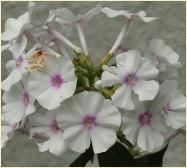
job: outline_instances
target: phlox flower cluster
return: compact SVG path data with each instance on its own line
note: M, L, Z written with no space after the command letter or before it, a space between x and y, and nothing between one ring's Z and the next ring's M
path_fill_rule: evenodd
M145 11L141 11L133 13L127 10L116 10L98 5L86 13L75 16L69 9L63 8L54 9L50 11L46 21L41 24L37 34L31 18L34 13L35 3L29 1L27 12L17 18L10 18L6 20L4 31L2 35L3 46L2 51L8 50L12 55L12 59L7 62L6 67L8 75L2 82L2 86L3 94L2 99L3 103L2 110L2 147L4 147L9 139L18 131L26 130L30 139L35 139L36 144L40 152L48 151L56 155L60 155L68 151L82 153L86 151L91 145L95 154L105 152L118 141L123 144L120 140L124 139L130 143L135 150L146 152L152 152L161 148L168 142L168 133L171 131L176 132L185 126L185 97L179 89L177 84L178 70L182 65L179 61L179 55L161 39L153 39L150 43L148 49L150 55L146 56L135 49L118 52L122 42L132 22L136 22L137 18L141 20L143 24L148 24L155 21L157 17L148 17ZM94 65L93 58L89 53L84 28L96 15L105 15L110 18L122 16L126 22L122 23L122 27L116 39L109 50L98 65ZM76 29L80 40L80 46L74 44L68 37L68 33L73 33L72 29ZM108 64L113 57L116 62L112 65ZM42 137L42 141L38 141L37 137ZM123 145L128 149L128 144Z

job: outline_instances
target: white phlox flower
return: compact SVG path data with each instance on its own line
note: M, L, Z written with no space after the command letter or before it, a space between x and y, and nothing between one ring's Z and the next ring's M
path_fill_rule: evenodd
M121 123L121 116L118 110L109 99L105 99L103 96L96 92L89 92L85 91L75 95L69 99L65 101L59 110L60 113L57 118L57 122L60 128L63 128L64 132L63 134L66 144L74 151L81 153L85 152L86 149L90 147L91 143L93 148L94 153L100 153L106 151L117 141L116 132L119 127Z
M40 71L34 71L30 74L28 83L29 93L38 101L41 106L49 110L50 110L54 109L58 107L62 101L70 97L74 94L76 88L77 78L75 75L75 71L74 66L70 58L66 57L62 57L58 58L50 56L46 57L45 58L45 67Z
M1 38L3 41L7 41L10 43L5 45L4 44L4 49L8 49L11 47L20 49L19 48L19 46L25 46L26 48L27 42L27 38L25 32L25 31L29 30L33 27L31 23L31 16L33 9L33 8L35 5L35 3L31 2L29 2L28 5L28 11L24 13L24 14L20 16L16 19L12 18L8 18L5 23L5 30L2 34Z
M160 112L161 111L157 111L158 107L154 105L154 102L150 107L149 103L145 103L143 102L137 101L136 106L136 110L132 111L121 111L125 114L124 115L122 119L124 125L122 130L126 137L133 145L137 146L144 151L151 152L161 147L164 143L164 139L163 134L166 133L167 129L164 119Z
M29 118L29 121L31 125L30 133L30 137L33 137L33 135L37 134L45 136L47 139L47 140L41 143L37 142L37 146L38 146L40 152L43 152L48 151L56 155L59 155L68 150L64 141L63 135L63 131L58 125L56 115L57 117L57 112L55 111L47 111L46 109L45 114L36 113Z
M160 72L159 77L165 80L166 79L170 79L178 77L177 69L181 67L182 66L180 62L179 61L179 56L172 48L167 45L166 45L164 41L160 39L153 39L150 44L150 48L153 55L153 56L152 60L154 65L159 69Z
M163 98L165 95L165 101L162 101L163 106L162 107L161 114L164 116L167 126L173 128L173 129L177 129L181 128L185 126L186 116L185 118L186 101L184 95L178 90L177 85L177 81L173 80L169 81L165 81L160 87L160 90L157 96L156 101L163 100ZM172 87L172 91L171 89Z
M131 13L130 11L126 10L116 10L106 7L105 6L102 10L103 13L107 15L107 16L112 18L115 17L120 16L124 16L129 19L131 19L133 15L134 16L138 17L145 22L149 22L154 20L157 18L155 17L150 17L146 16L146 12L144 11L140 11L136 13Z
M1 86L3 90L7 91L15 84L21 80L23 75L27 73L27 69L30 65L30 64L27 58L33 53L34 49L35 48L33 48L26 53L25 52L25 47L23 46L15 46L17 45L10 47L10 51L11 51L13 55L13 59L9 60L6 65L6 68L9 72L9 74L7 78L3 81L2 82L2 86Z
M7 121L7 122L12 124L17 123L24 119L27 115L34 113L36 109L34 105L34 101L35 99L29 94L27 86L27 76L24 76L23 80L22 81L21 80L22 84L18 83L13 86L10 90L5 92L3 95L2 99L5 104L5 105L2 106L2 120Z
M114 103L117 107L129 110L131 110L135 109L135 107L131 96L133 92L139 96L139 101L151 100L154 99L159 89L159 84L155 80L151 80L154 79L158 74L158 69L153 66L149 60L142 57L141 56L139 52L134 50L130 50L127 52L121 53L116 56L116 61L117 67L113 66L109 67L105 65L103 68L104 71L101 78L102 87L111 86L118 84L120 86L115 91L111 98Z

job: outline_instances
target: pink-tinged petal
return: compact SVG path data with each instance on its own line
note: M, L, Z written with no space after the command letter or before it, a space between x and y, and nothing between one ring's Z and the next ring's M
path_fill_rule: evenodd
M104 103L104 104L101 109L97 114L97 123L99 126L108 127L115 129L118 129L120 127L121 121L121 115L118 110L114 105L111 100L106 99Z
M119 54L116 56L117 67L119 67L122 71L123 69L124 73L135 73L137 71L137 67L138 68L141 61L141 56L139 52L135 50L129 50L129 51Z
M2 89L6 91L8 91L12 86L13 85L20 81L22 77L22 73L21 73L19 68L17 68L13 70L12 71L9 75L2 83Z
M164 144L164 139L162 135L154 130L153 128L146 126L148 127L144 127L140 128L137 141L137 145L142 149L146 151L152 152L154 150L160 147Z
M3 32L1 38L3 41L7 41L12 40L18 37L19 34L22 27L21 23L16 19L13 18L9 18L5 23L5 32Z
M9 103L7 104L2 107L2 118L3 120L13 124L13 123L17 123L21 121L24 115L25 109L25 108L21 101L17 101L19 102L15 102Z
M76 152L81 153L85 152L85 150L89 148L90 144L90 141L89 130L87 130L83 129L82 125L75 125L77 126L73 126L65 130L63 134L65 141L65 142L72 150Z
M148 81L140 80L142 81L138 81L134 87L134 91L137 95L138 93L139 99L140 101L151 100L155 98L156 94L157 94L159 89L159 85L158 82L151 80L152 81Z
M91 130L90 134L91 138L91 140L93 148L95 154L104 152L108 150L116 141L117 139L116 135L116 131L110 128L99 127L99 126L96 128Z
M112 96L112 100L114 104L118 107L129 110L133 110L135 108L134 105L134 104L131 97L131 88L127 87L124 85L123 85L119 87Z
M9 47L10 52L11 52L15 59L20 56L22 56L26 48L27 44L27 39L25 35L23 35L19 37L20 38L16 40L11 46L12 47Z
M146 80L150 79L153 79L157 76L159 72L157 68L153 66L151 62L148 60L144 60L146 61L143 61L142 65L139 67L136 74L138 78L143 79L148 79Z

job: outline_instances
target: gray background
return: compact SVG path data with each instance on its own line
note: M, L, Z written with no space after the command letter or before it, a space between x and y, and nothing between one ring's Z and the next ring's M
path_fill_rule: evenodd
M138 20L133 23L132 24L124 41L123 46L129 49L135 49L140 50L143 54L149 43L152 38L161 38L177 52L180 56L180 60L184 66L180 71L179 86L185 95L185 60L186 53L185 48L186 44L185 43L186 39L185 34L186 27L185 12L185 2L36 2L36 6L32 17L34 25L38 25L43 24L48 15L49 9L55 9L59 7L68 7L74 14L83 13L95 6L98 3L104 6L107 6L116 9L127 9L133 12L137 12L141 10L145 10L149 16L154 16L159 17L159 20L146 24ZM16 135L8 142L6 147L2 149L2 166L65 166L72 160L70 157L62 156L55 156L47 152L43 153L39 153L35 144L32 140L28 140L28 137L24 135ZM112 43L115 39L122 25L123 18L119 17L114 19L109 19L102 14L97 16L86 25L85 29L90 53L96 62L98 62L99 58L104 55L111 46ZM171 141L168 149L164 157L164 166L185 166L185 135L180 134ZM26 10L27 2L2 2L2 31L4 31L4 24L6 19L10 17L15 18L24 13ZM11 57L10 52L4 52L2 55L2 81L7 75L4 65ZM79 45L76 30L68 37L73 40L77 44Z

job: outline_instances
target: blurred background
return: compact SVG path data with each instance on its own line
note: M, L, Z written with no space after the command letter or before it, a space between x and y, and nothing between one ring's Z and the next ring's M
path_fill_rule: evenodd
M186 32L185 34L186 26L186 9L185 2L142 2L130 2L126 1L116 2L85 2L75 2L71 1L61 2L36 2L36 6L32 18L33 25L38 26L42 25L48 16L49 10L64 7L70 9L75 15L77 14L84 13L98 4L116 9L127 9L134 13L142 10L146 11L148 16L158 17L159 19L153 22L147 23L147 24L139 20L133 22L130 27L123 43L124 48L140 50L139 51L143 54L148 47L151 39L156 38L161 38L180 55L180 61L183 65L179 72L179 86L185 96L186 78L185 71L186 55ZM2 150L1 156L2 166L16 167L23 166L38 166L42 167L49 166L67 166L75 156L70 157L69 155L55 156L48 152L40 153L34 141L28 139L28 137L24 135L17 135L12 138ZM100 59L111 47L120 29L123 22L123 17L120 17L112 19L107 18L104 14L100 14L92 19L85 27L86 37L90 54L96 63L100 60ZM168 149L164 157L164 166L185 166L186 152L185 154L186 144L185 135L180 134L170 141ZM22 14L27 10L27 2L10 2L1 2L1 19L2 33L4 30L4 24L7 18L16 18ZM11 57L10 52L3 52L1 59L1 77L3 81L7 75L5 68L5 64ZM75 44L79 45L78 35L75 29L68 38L72 40Z

